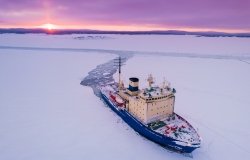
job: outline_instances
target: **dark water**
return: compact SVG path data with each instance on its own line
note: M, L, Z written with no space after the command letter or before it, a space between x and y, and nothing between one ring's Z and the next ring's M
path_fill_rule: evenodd
M103 64L98 65L97 67L88 73L88 77L87 75L81 82L81 85L86 86L88 86L92 88L96 96L100 96L98 87L103 86L112 83L114 83L114 79L113 76L118 70L118 65L115 64L116 59L120 56L124 64L129 58L130 58L134 55L132 54L125 54L127 53L119 54L117 52L117 57Z

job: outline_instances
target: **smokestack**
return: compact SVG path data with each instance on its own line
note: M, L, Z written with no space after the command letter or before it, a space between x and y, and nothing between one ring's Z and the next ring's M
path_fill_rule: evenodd
M131 77L130 79L129 77L129 82L128 93L133 96L137 95L139 90L139 79L135 77Z

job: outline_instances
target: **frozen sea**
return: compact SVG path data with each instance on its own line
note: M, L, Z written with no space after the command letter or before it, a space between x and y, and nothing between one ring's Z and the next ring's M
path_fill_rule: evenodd
M99 159L105 160L114 159L191 159L180 154L171 152L152 142L140 136L107 107L103 103L93 92L91 88L79 84L93 69L123 54L133 55L122 68L124 82L127 83L130 76L136 76L140 78L141 87L145 87L147 74L152 73L157 83L162 83L164 76L177 91L175 111L186 119L197 129L203 140L201 147L193 152L193 159L202 160L239 159L247 160L250 156L250 67L250 38L200 37L188 36L154 35L102 35L101 39L99 35L57 35L33 34L1 34L0 40L0 160L7 160L23 159L28 160L53 160L58 159L62 160ZM117 80L117 73L113 76Z

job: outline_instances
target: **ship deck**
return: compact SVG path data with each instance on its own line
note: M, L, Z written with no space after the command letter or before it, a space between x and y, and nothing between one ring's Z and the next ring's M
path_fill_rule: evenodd
M168 116L163 119L149 123L148 126L149 127L154 131L172 138L180 141L185 142L191 145L192 144L200 143L200 138L199 136L193 127L185 120L181 117L174 113L174 114Z

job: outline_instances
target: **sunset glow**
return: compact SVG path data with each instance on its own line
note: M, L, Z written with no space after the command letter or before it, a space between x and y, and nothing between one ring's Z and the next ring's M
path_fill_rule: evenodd
M25 0L21 1L17 0L2 0L0 5L5 6L0 11L0 28L43 28L48 30L61 29L78 29L109 30L122 31L175 30L200 31L213 31L236 32L250 32L250 14L249 10L250 6L250 1L246 0L231 1L223 0L219 1L215 0L206 0L202 1L192 0L187 1L179 0L174 1L170 0L157 0L153 1L131 0L77 0L72 3L68 0L57 0L51 1L47 0L41 1L33 1Z
M50 30L57 29L57 26L53 24L49 23L45 24L44 24L39 27Z

